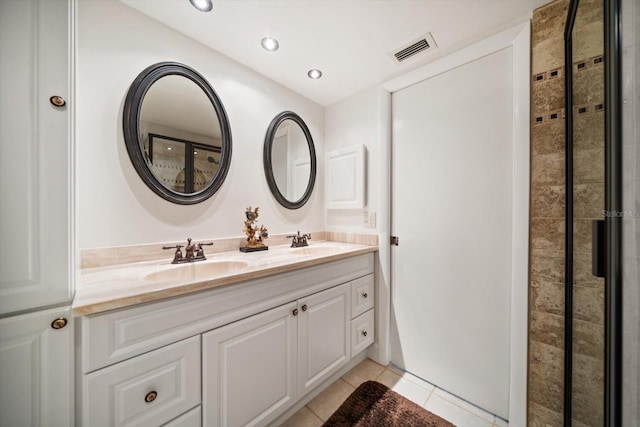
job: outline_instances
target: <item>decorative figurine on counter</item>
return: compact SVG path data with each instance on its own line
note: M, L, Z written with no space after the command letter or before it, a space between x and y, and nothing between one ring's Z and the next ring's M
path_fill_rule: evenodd
M250 206L245 211L246 219L244 222L244 231L247 237L245 246L240 248L240 252L250 252L268 250L268 246L263 243L263 239L269 238L267 229L263 224L258 228L255 224L259 215L259 206L252 210Z

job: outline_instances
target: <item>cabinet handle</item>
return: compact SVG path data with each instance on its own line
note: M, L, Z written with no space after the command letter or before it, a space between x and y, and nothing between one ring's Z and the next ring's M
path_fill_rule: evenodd
M145 402L150 403L154 401L157 397L158 393L155 391L150 391L145 397Z
M297 308L292 311L293 316L297 316L298 314L298 309Z
M57 107L62 107L66 105L66 102L63 97L59 96L51 96L50 99L51 104Z
M366 337L367 336L367 332L365 329L362 333L362 335Z
M51 327L54 329L60 329L64 328L67 324L68 322L66 318L62 317L56 319L51 323Z
M301 311L307 311L308 308L306 304L302 305L301 309L303 310Z
M368 298L368 293L364 292L363 294L363 298L366 298L364 299Z

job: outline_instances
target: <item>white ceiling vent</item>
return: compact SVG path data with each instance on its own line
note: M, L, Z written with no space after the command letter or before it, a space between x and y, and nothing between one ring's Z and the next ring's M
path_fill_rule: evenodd
M428 50L435 48L437 46L430 32L423 36L396 50L390 54L393 58L396 63L401 63L409 59L414 57L418 54L426 52Z

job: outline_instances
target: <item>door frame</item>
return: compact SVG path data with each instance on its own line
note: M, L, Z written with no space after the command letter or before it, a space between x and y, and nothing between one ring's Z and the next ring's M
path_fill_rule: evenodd
M506 48L513 48L513 189L512 270L511 289L510 374L509 421L511 425L526 425L527 419L528 324L529 225L530 143L530 79L531 25L529 16L527 21L509 28L503 31L387 82L383 86L386 90L392 93ZM386 175L391 178L391 162L388 161ZM389 253L382 262L390 266L391 258ZM389 202L390 216L392 206ZM393 274L390 285L393 286Z

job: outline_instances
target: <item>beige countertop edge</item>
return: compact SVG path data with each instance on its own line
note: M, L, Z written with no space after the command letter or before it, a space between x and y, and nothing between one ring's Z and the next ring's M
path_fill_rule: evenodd
M92 284L84 290L83 283L83 278L81 277L72 308L75 316L85 316L156 301L238 283L335 261L346 258L378 251L378 246L370 246L341 243L350 248L338 253L332 254L315 255L300 257L300 259L292 258L290 262L277 262L272 265L257 266L211 279L189 282L167 282L159 289L135 290L135 284L123 291L115 291L109 295L105 295L104 286L108 286L105 281L99 286ZM117 268L109 268L114 274L112 280L117 281L122 278L117 273ZM100 289L96 293L95 289ZM98 270L106 270L102 268Z

